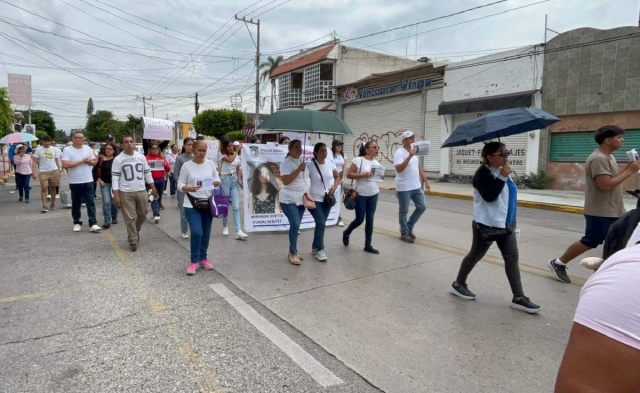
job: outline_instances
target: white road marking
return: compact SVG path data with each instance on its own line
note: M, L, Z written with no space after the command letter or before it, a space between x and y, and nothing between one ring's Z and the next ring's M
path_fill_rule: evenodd
M245 303L242 299L235 295L222 283L218 283L209 285L211 289L223 298L263 334L268 338L306 372L325 388L332 386L343 384L342 380L321 364L307 352L249 305Z

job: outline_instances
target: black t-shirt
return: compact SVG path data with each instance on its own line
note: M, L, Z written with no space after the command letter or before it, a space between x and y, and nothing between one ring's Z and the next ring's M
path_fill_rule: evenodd
M102 159L102 161L100 165L100 179L105 183L111 183L112 181L112 169L113 159L107 160Z

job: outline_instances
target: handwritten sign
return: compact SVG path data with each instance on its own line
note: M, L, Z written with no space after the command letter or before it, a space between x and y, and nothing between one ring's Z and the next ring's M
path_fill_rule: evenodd
M173 122L169 121L170 120L151 118L147 117L143 117L144 125L143 139L153 139L163 141L168 140L172 140L174 128L175 128Z

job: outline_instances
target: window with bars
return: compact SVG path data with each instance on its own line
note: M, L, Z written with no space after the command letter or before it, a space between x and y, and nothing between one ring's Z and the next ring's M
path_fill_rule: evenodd
M305 68L304 73L304 102L311 102L321 100L333 100L332 90L329 88L333 83L333 64L316 64Z
M278 79L279 93L279 103L278 108L302 105L302 74L293 74L289 73L282 76Z

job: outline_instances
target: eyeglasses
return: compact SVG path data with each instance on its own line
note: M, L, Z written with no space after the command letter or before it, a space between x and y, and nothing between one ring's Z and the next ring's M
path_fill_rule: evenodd
M377 146L371 146L368 148L376 149L374 150L378 150L381 149Z
M499 152L501 153L497 153L491 154L494 156L508 157L511 154L508 152Z

